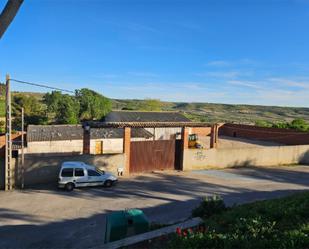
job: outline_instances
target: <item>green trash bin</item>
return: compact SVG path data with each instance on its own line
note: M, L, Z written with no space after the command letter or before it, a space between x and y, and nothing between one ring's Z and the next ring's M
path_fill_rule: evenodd
M149 222L147 218L141 210L137 209L130 209L132 210L120 211L116 211L111 213L107 215L106 222L105 243L106 243L122 239L131 236L149 231Z

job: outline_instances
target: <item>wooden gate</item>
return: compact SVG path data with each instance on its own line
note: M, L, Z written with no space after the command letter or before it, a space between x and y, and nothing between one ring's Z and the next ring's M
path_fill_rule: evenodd
M154 141L137 141L131 142L130 153L130 173L147 172L158 170L173 169L178 168L178 160L175 160L177 153L175 140L156 140Z

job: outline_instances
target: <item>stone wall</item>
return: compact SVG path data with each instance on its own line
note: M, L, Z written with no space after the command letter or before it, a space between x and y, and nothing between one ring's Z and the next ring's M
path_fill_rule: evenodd
M215 168L224 168L242 166L272 166L303 163L301 164L309 164L309 145L299 145L297 146L282 146L260 147L253 148L217 149L203 150L205 149L185 149L184 153L183 170L205 169L214 167Z
M91 139L90 144L90 154L96 154L96 143L98 142L102 142L103 148L103 154L110 154L119 153L123 153L123 139L121 138L116 138L114 139Z

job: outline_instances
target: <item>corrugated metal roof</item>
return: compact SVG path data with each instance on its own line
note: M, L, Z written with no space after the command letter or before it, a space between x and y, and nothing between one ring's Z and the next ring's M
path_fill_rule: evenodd
M187 118L183 115L179 113L175 112L153 112L131 111L112 111L105 117L104 121L107 122L191 122L191 120Z

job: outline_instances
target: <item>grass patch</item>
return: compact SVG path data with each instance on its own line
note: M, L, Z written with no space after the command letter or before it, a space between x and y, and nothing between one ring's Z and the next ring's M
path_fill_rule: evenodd
M198 212L204 218L206 231L188 232L186 230L185 236L181 235L175 235L167 244L167 248L203 248L210 249L214 248L218 249L222 248L227 249L237 248L242 249L273 248L290 249L303 248L301 249L309 248L309 192L306 192L283 198L256 202L233 207L225 210L220 200L216 199L212 201L208 199L206 205L204 200ZM213 212L210 216L209 207L215 207L217 206L221 207L219 215ZM201 212L204 206L205 212Z

